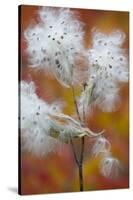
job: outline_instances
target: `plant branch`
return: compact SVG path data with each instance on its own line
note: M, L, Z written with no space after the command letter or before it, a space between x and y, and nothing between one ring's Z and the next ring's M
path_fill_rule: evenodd
M84 185L83 182L83 148L82 151L82 155L81 153L82 157L80 157L80 161L78 160L75 150L74 144L72 139L70 135L70 141L72 148L73 153L75 160L76 163L78 167L79 173L80 187L80 191L83 191L84 187L82 186ZM84 141L84 140L85 139L81 140ZM82 158L82 163L81 161Z
M81 144L81 150L80 163L83 163L83 158L84 150L85 138L85 137L80 138L82 139Z
M86 124L86 114L84 104L83 107L83 123Z
M81 139L81 150L80 159L77 164L78 165L79 173L80 187L80 191L83 191L84 190L83 175L83 163L84 149L84 138L85 140L84 135ZM72 90L73 98L76 111L77 115L81 125L83 125L82 118L81 120L80 113L79 112L77 103L75 95L75 91L73 85L71 86Z
M75 91L73 85L71 86L72 90L72 93L75 107L78 118L81 124L82 124L82 122L78 108L77 101L76 100Z
M80 191L83 191L84 190L83 177L83 165L84 151L85 138L84 135L81 139L81 148L80 161L79 173L80 179Z
M75 150L73 141L71 137L71 134L70 136L70 141L72 148L75 160L77 165L79 166L79 162L77 158Z
M79 164L78 170L79 168L79 172L80 186L80 191L83 191L84 189L83 176L83 168L82 164Z

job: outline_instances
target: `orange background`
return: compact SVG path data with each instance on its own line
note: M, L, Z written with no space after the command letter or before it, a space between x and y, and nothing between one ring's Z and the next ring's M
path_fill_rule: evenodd
M87 119L90 128L95 131L106 129L105 137L111 142L113 155L117 157L121 161L124 170L120 178L116 180L112 180L102 177L99 172L98 163L99 159L94 159L89 155L90 145L91 147L90 141L86 140L86 151L84 165L84 178L85 190L115 189L116 188L127 188L129 184L129 173L128 169L129 163L129 132L128 134L129 122L128 116L129 106L128 99L129 95L128 84L123 84L120 91L121 100L121 104L118 110L112 113L104 113L95 108L93 115ZM61 192L79 191L78 180L78 171L74 161L73 155L71 149L68 145L64 145L61 153L54 155L50 155L44 158L38 158L33 155L26 153L21 155L21 193L25 194L52 193ZM22 6L20 14L21 42L21 47L20 51L21 55L21 79L26 80L33 80L37 87L37 94L43 99L48 102L51 102L55 100L60 99L67 102L64 112L67 114L73 114L74 108L71 90L63 88L54 78L46 76L42 71L37 71L28 67L28 62L25 50L26 44L23 37L23 31L28 27L30 23L37 19L37 14L38 6ZM111 11L76 9L80 16L81 21L85 22L85 39L84 43L87 48L90 44L91 40L91 30L94 26L104 32L110 32L114 30L119 29L126 33L126 40L124 47L128 49L129 23L129 12L117 12Z

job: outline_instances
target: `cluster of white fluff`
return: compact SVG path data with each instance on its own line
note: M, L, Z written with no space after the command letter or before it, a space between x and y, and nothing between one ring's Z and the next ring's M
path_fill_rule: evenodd
M56 146L59 145L59 141L49 136L49 134L51 127L55 126L56 128L56 124L53 124L48 114L50 113L54 113L60 111L60 108L58 104L54 104L50 105L38 98L35 92L35 87L33 82L28 83L22 80L21 85L21 114L20 118L21 122L21 128L22 148L23 150L27 150L30 152L41 155L46 154L52 151L54 151Z
M101 136L97 138L96 137L96 141L93 146L92 150L92 154L96 156L100 154L98 153L103 153L101 154L105 153L110 152L111 147L110 143L107 139L102 136Z
M53 74L61 84L68 87L73 84L76 79L80 77L77 76L77 71L75 66L76 62L80 58L83 53L83 34L84 36L83 28L83 24L77 20L77 17L74 12L69 9L65 8L56 9L44 7L38 11L39 19L39 23L32 25L25 31L24 35L27 42L27 52L30 58L31 67L41 68Z
M95 138L95 142L92 148L92 155L96 156L95 157L99 155L101 156L100 167L100 171L102 175L108 178L117 178L120 172L121 165L119 161L111 155L111 145L109 141L105 138L102 136Z
M119 99L119 94L118 96L119 88L119 83L122 82L127 82L128 80L128 67L127 69L128 62L125 50L122 47L123 44L125 40L125 36L123 32L117 31L107 35L96 31L93 34L92 42L92 46L87 52L88 61L89 65L88 70L88 81L86 84L85 90L83 92L80 98L80 106L82 110L83 108L83 104L85 109L89 108L93 105L97 105L101 110L109 112L113 111L116 109L116 105L118 105Z
M24 81L21 81L21 99L20 97L21 103L21 108L20 112L21 116L20 117L21 127L22 149L34 153L38 155L44 155L56 150L59 146L60 147L63 142L69 142L70 136L73 137L77 137L81 134L86 134L91 136L92 134L89 129L86 128L86 129L81 126L79 122L78 122L74 119L68 116L63 114L61 108L61 103L55 102L50 105L43 100L42 100L36 95L35 86L33 82L28 83Z
M109 178L113 179L118 178L119 174L120 176L121 168L122 170L121 164L119 160L113 157L109 154L107 154L107 155L103 157L100 163L100 171L102 175L108 178Z

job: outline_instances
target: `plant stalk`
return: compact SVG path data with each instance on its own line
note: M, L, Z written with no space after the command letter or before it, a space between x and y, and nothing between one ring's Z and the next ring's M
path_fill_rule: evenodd
M82 122L78 108L78 107L75 94L74 88L75 87L71 86L72 90L72 93L75 107L78 118L82 125Z
M72 143L72 139L71 138L71 143L75 159L76 162L78 167L79 175L79 179L80 191L83 191L84 190L84 186L83 173L83 165L84 151L84 147L85 139L83 136L81 139L81 149L80 158L78 161L76 154L73 142ZM75 107L78 118L81 124L82 125L83 125L80 115L78 108L78 107L75 94L74 88L75 87L71 86L72 90L72 93Z

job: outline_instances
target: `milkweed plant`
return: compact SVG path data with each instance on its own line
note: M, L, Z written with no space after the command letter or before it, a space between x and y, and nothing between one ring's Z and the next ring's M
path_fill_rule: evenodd
M111 154L111 144L104 136L105 130L102 130L98 133L96 133L89 128L87 124L87 119L93 111L93 107L97 107L104 112L112 112L116 110L120 101L119 91L121 82L128 82L128 60L126 51L122 46L125 40L125 34L119 30L106 34L101 32L95 28L91 31L92 35L91 44L89 48L84 48L84 40L85 34L84 27L84 23L80 21L78 13L67 8L54 9L52 8L41 8L38 12L38 20L36 24L31 24L24 32L24 37L27 44L26 51L29 58L29 67L36 69L40 69L44 72L53 76L59 82L62 87L70 88L75 108L75 113L74 117L63 113L63 105L62 101L57 101L50 104L39 97L36 93L36 87L34 81L21 81L20 85L21 97L21 145L22 149L33 153L38 156L46 156L50 153L55 152L64 144L71 145L72 151L79 173L79 185L80 191L84 190L83 166L84 162L85 140L87 138L94 139L91 152L95 159L98 155L100 158L99 168L102 175L109 178L113 178L113 175L117 176L121 167L120 161ZM80 156L76 153L76 143L74 142L77 137L81 141ZM75 89L78 85L80 89L80 95L77 97L75 93Z

